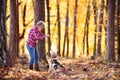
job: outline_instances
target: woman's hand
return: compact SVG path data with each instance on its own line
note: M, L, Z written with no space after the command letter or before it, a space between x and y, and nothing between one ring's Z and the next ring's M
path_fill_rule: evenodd
M45 36L45 37L49 37L51 35L48 34L46 35Z
M38 43L38 40L35 42Z

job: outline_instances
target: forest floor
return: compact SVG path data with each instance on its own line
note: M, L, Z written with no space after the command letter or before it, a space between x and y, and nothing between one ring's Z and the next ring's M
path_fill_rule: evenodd
M76 59L76 60L60 58L59 59L61 63L65 68L63 71L62 69L55 72L54 71L50 73L48 73L47 69L41 65L40 67L41 67L40 71L38 72L39 71L29 70L28 68L28 64L24 63L20 63L20 62L13 67L9 68L11 67L1 67L0 70L0 80L120 80L120 63L114 62L110 63L106 63L105 61L87 60L82 60Z

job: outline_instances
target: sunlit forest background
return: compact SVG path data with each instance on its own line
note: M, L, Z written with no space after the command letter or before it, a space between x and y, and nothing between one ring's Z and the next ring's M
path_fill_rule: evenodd
M0 0L0 80L119 80L120 78L120 0ZM50 36L44 36L47 38L38 40L37 45L35 42L35 48L31 48L35 51L38 50L38 57L36 52L33 52L32 57L29 53L26 46L27 45L28 35L31 28L36 25L40 21L45 21L45 28L40 32ZM34 64L29 64L33 57ZM39 61L36 64L34 61L37 61L37 56ZM55 57L50 56L53 52ZM50 72L50 68L51 70L53 72Z
M78 0L77 5L78 5L77 9L76 20L76 42L75 40L76 46L76 56L77 58L81 57L85 57L87 55L86 46L85 47L85 51L83 56L83 45L86 43L83 43L84 35L84 30L86 26L86 18L88 7L89 6L90 8L89 13L88 11L90 17L88 21L89 31L88 37L89 49L89 56L93 55L94 43L94 34L100 34L102 35L101 44L101 51L104 56L105 54L106 49L105 44L105 31L107 15L106 12L106 2L104 2L103 11L103 15L102 32L100 33L95 33L94 31L95 27L94 18L94 14L93 1L95 0ZM34 6L33 0L19 0L19 25L20 35L24 35L23 36L20 41L19 46L19 52L20 54L24 53L28 53L26 49L26 42L28 34L28 33L30 29L34 24ZM56 0L51 0L49 1L50 19L50 26L51 36L50 34L51 40L51 49L54 49L52 50L57 51L57 46L58 38L57 33L58 35L57 26L58 23L57 18L57 4ZM69 12L68 16L69 20L68 24L69 34L68 32L69 38L69 55L71 58L73 47L73 42L74 18L74 14L75 0L69 0ZM67 8L67 0L59 0L60 12L60 21L61 33L60 31L61 37L61 41L60 46L61 44L60 51L62 55L64 39L65 31L66 18ZM96 21L97 22L97 26L102 25L99 23L100 17L100 15L101 11L100 11L102 3L101 4L101 0L97 0L96 3L97 13L97 17L98 17ZM6 22L7 28L7 32L9 36L10 17L9 19L10 13L10 6L9 8L10 3L8 2L11 0L8 0L7 5L7 24ZM47 35L48 31L47 18L47 14L46 5L45 6L45 24L46 22L45 32ZM47 43L47 38L46 40L46 53L48 53L48 49L47 48L48 44ZM23 17L25 17L24 21L23 18ZM9 39L8 37L7 39Z

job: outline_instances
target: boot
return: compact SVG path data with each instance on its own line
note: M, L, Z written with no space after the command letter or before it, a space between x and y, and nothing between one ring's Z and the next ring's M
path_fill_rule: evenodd
M39 63L35 64L35 69L36 71L40 71L39 68L39 64L37 64Z
M33 70L33 65L29 65L29 69L32 70Z

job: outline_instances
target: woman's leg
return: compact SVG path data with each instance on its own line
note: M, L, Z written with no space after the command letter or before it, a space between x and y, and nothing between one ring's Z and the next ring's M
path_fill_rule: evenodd
M30 48L28 44L27 47L27 48L29 52L30 58L30 65L33 65L35 57L35 48Z
M39 70L38 57L38 51L36 47L35 48L35 67L36 71L41 71Z
M36 47L35 48L35 64L39 63L38 62L38 51Z

